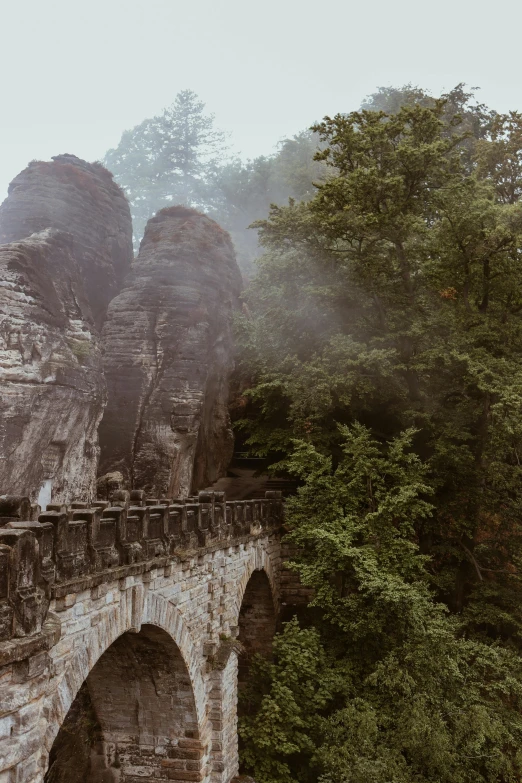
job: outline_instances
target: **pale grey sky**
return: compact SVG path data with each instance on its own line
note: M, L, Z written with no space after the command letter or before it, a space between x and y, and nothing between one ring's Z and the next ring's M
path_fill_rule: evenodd
M244 157L270 153L278 140L301 130L324 115L357 108L363 97L381 85L419 84L437 94L461 81L481 87L479 99L500 110L522 109L519 32L522 27L521 0L437 0L330 0L326 2L301 0L99 0L0 0L0 74L0 199L10 181L32 158L45 159L66 151L90 160L102 157L107 148L117 145L122 131L161 111L181 89L193 89L216 115L217 126L231 132L236 148Z

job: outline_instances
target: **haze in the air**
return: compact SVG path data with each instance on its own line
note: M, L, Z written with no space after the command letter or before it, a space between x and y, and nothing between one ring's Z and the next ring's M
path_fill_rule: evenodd
M481 86L480 99L499 110L522 109L519 51L508 39L522 24L522 5L514 0L481 5L469 0L442 0L436 4L407 0L355 3L339 0L324 4L303 0L268 0L257 4L236 0L200 0L196 3L171 0L93 0L83 4L57 0L31 0L2 4L0 62L3 76L0 121L0 195L5 192L8 182L32 159L48 159L53 155L67 151L92 161L117 144L123 130L161 111L181 89L193 89L216 116L216 125L230 132L234 146L245 158L270 153L278 140L304 128L327 113L356 109L365 95L382 85L417 84L438 94L460 82Z

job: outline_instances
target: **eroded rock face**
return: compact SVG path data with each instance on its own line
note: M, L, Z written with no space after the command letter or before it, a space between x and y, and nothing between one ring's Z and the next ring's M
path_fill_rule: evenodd
M101 164L85 162L73 155L61 155L53 158L51 162L34 161L11 182L7 198L0 207L0 244L17 241L49 228L66 231L73 236L73 254L78 266L87 299L97 328L101 328L109 302L121 289L123 280L129 269L132 256L132 231L129 207L122 190L113 180L111 175Z
M0 207L0 403L0 492L26 494L42 503L69 501L83 494L88 498L94 495L99 450L97 432L106 397L101 359L99 333L110 299L118 293L132 259L132 227L128 202L108 171L99 164L90 164L71 155L61 155L48 162L33 162L11 182L8 197Z
M3 492L26 495L44 505L52 501L67 502L83 494L87 497L94 497L98 449L97 428L102 415L106 397L99 342L76 255L77 244L74 236L49 229L18 242L0 246L0 488Z
M227 407L229 376L232 368L231 319L241 288L241 279L229 235L207 216L182 207L163 209L148 223L138 256L120 294L111 302L103 331L104 367L110 396L100 429L101 460L99 472L121 471L129 484L158 496L181 497L211 483L224 472L231 456L233 439Z

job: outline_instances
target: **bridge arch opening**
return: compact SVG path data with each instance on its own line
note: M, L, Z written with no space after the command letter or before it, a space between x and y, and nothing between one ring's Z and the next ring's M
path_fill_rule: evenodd
M200 738L195 699L188 669L176 644L167 632L153 625L143 625L139 633L126 632L116 639L95 664L73 702L52 746L45 783L135 783L144 779L150 781L197 781L203 779L204 748Z
M264 570L254 570L248 582L243 597L238 620L238 639L242 646L242 651L238 663L238 679L240 689L246 680L253 656L258 653L266 657L271 656L273 639L276 629L277 620L273 594L269 579Z

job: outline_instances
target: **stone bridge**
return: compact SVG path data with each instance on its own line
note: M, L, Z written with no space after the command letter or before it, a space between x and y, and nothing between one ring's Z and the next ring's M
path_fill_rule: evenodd
M146 500L143 492L117 490L109 501L48 506L44 514L24 497L0 497L0 783L82 782L93 783L142 783L146 781L197 781L229 783L238 773L237 702L238 679L252 652L269 650L280 606L292 591L293 580L283 572L279 532L283 513L280 492L267 492L264 499L227 502L222 492L202 492L186 501Z

